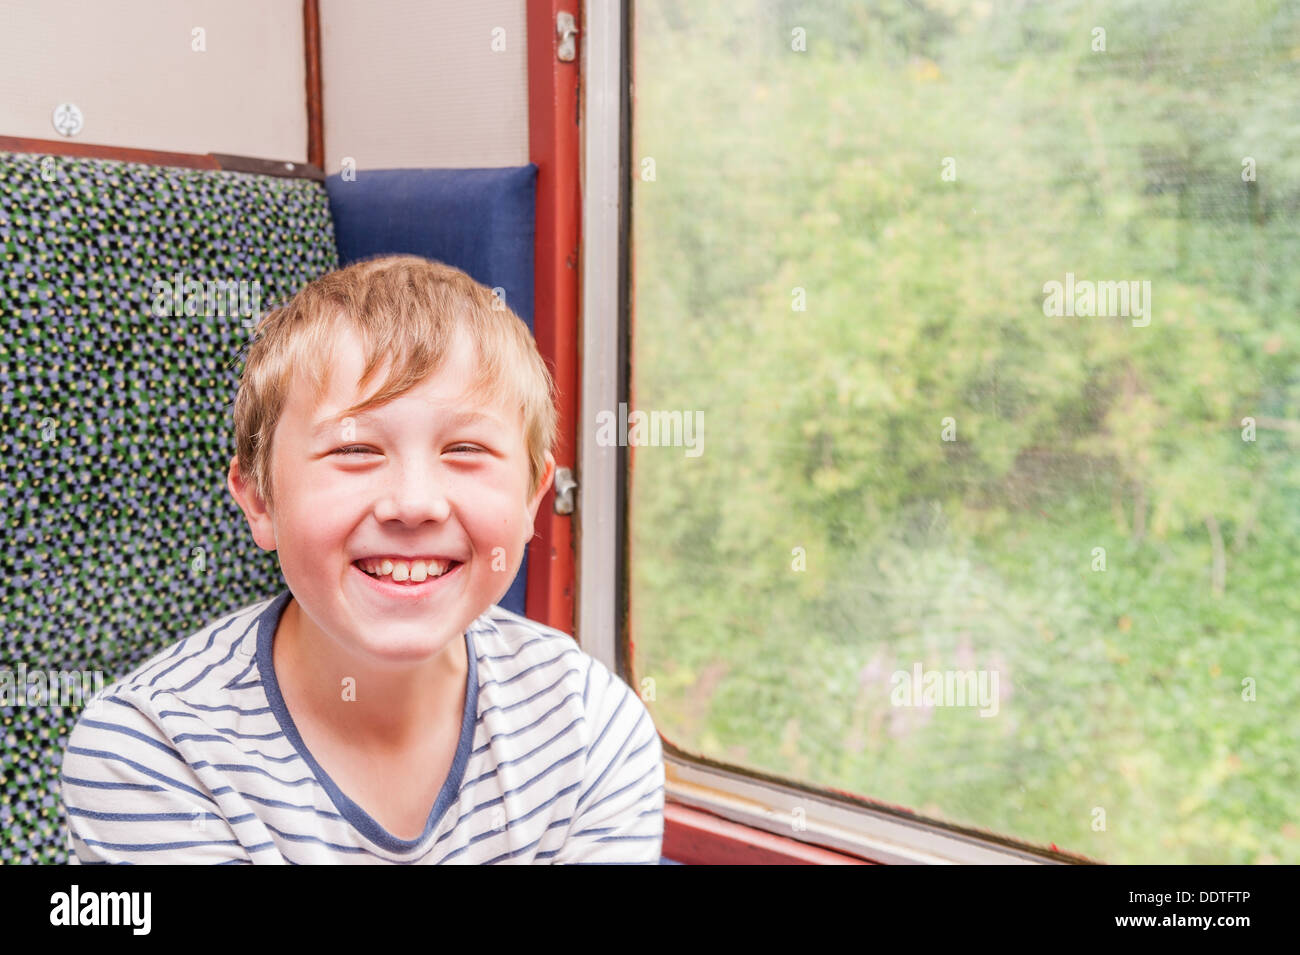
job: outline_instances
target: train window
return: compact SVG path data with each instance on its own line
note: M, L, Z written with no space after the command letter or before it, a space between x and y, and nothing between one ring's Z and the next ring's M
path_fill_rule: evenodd
M1300 59L1300 7L1270 3L1211 4L1170 0L1059 5L947 0L695 3L656 0L631 6L630 384L626 407L606 410L603 440L628 445L629 624L635 677L664 737L676 751L740 770L900 806L936 823L1114 862L1298 862L1296 737L1300 737L1300 468L1299 283L1300 131L1293 118Z

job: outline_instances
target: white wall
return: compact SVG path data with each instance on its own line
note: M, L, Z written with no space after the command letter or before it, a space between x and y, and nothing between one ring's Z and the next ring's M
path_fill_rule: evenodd
M437 167L492 167L522 165L529 161L525 0L374 0L321 0L323 97L326 172L338 173L343 156L355 159L358 169ZM494 27L503 32L505 51L492 51Z
M73 140L93 144L194 153L214 152L299 162L306 161L305 74L301 0L0 0L0 135L58 140L51 118L55 105L71 101L84 113L85 127ZM526 164L529 159L525 0L320 0L323 106L327 173L339 172L342 157L354 157L359 169L418 167L488 167ZM193 28L205 29L206 53L192 50Z
M60 140L50 118L60 102L76 103L86 120L77 142L192 153L216 152L292 161L306 160L305 74L301 0L0 0L0 135ZM205 29L206 53L192 50L193 28Z

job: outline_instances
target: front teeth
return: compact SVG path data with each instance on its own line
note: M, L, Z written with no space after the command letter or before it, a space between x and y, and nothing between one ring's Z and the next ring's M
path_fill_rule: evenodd
M359 562L363 570L377 577L391 576L395 582L404 582L408 580L414 583L422 582L428 578L441 576L448 568L451 562L434 560L429 561L417 560L411 562L367 559Z

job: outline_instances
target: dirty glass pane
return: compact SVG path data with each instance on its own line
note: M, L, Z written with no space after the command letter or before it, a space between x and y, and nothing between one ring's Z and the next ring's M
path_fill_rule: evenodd
M927 816L1113 862L1300 862L1296 741L1300 736L1300 241L1300 4L1275 2L1196 3L1155 0L1074 4L941 0L698 3L642 0L634 5L632 402L620 437L631 443L631 621L636 677L666 739L688 752L905 807Z

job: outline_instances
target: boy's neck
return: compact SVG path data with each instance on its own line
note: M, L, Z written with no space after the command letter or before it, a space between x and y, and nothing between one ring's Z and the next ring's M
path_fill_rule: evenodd
M436 658L411 668L381 667L347 651L327 635L317 632L314 624L301 613L297 600L292 597L282 613L273 639L272 660L282 696L296 722L307 718L315 725L382 751L421 746L432 735L445 732L450 719L459 727L468 668L464 635L453 638Z

